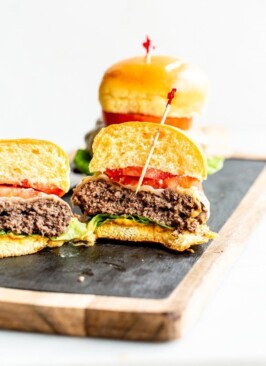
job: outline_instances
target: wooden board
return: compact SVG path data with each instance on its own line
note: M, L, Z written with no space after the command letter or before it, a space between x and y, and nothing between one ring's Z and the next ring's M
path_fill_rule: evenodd
M179 337L192 325L213 290L219 283L228 268L240 253L251 232L266 208L265 195L259 194L265 190L266 174L265 162L229 160L222 171L210 177L203 188L211 202L211 217L208 223L212 229L220 232L220 237L212 242L203 246L195 247L195 252L175 253L158 246L127 243L101 242L90 248L69 246L48 250L29 256L3 259L0 266L0 328L60 334L146 340L167 340ZM84 276L84 281L80 283L80 276Z

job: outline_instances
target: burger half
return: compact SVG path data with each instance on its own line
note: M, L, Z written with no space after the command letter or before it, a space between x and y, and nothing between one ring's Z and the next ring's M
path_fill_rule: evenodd
M90 229L95 232L96 238L109 238L117 240L140 242L151 242L160 243L169 248L180 251L186 250L192 245L204 243L215 236L206 225L209 215L209 203L203 192L201 183L206 177L206 162L200 149L190 138L177 128L171 126L145 122L130 122L119 124L114 124L102 129L95 139L93 145L93 157L90 163L90 170L95 175L84 178L79 186L77 186L72 197L73 204L78 205L83 213L84 218L88 218ZM136 192L137 185L153 142L154 136L159 131L159 138L143 181L140 190Z
M27 139L18 140L0 140L0 258L11 256L16 256L34 253L46 247L60 246L69 240L89 242L93 239L86 224L80 222L74 217L68 204L60 198L69 190L69 162L67 154L60 148L51 142Z

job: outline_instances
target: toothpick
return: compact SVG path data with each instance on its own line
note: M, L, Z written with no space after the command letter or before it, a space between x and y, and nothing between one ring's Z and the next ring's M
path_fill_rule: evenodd
M157 144L160 132L159 133L159 129L154 136L151 148L144 166L137 186L136 192L137 194L142 184L146 173L152 156L155 148ZM160 125L164 125L166 119L170 109L171 103L174 98L176 90L176 88L173 88L168 94L167 96L168 100L164 113L160 122Z
M151 63L151 57L150 48L155 49L155 47L152 43L151 39L147 36L146 37L146 41L142 44L145 49L146 49L146 63L149 64Z
M145 59L147 64L150 64L151 62L151 55L149 51L146 55Z

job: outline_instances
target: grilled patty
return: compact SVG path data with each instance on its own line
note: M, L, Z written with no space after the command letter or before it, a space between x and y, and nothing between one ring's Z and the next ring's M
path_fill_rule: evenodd
M65 232L72 216L71 210L67 203L60 199L50 197L52 198L36 198L24 200L25 199L16 199L4 198L0 199L0 230L11 231L16 234L27 234L25 235L38 234L47 237L51 237L58 236Z
M93 216L104 213L106 214L142 216L155 221L161 224L170 226L179 232L186 230L193 232L197 231L199 224L205 223L207 219L207 211L204 205L197 201L187 194L182 194L169 190L164 190L161 195L156 195L150 192L140 190L137 194L132 190L107 181L103 179L97 180L89 180L75 190L72 199L73 204L79 206L85 216Z

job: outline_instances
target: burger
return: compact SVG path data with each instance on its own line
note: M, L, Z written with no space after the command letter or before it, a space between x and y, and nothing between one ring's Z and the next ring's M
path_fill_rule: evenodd
M173 250L184 251L192 245L205 243L216 235L205 225L209 217L209 203L202 189L202 181L207 178L205 159L199 147L185 134L180 130L172 126L146 122L126 122L121 124L113 124L101 130L94 139L93 148L93 156L89 168L93 175L84 178L74 191L72 198L72 203L80 207L84 218L89 221L90 230L94 233L96 238L106 238L134 242L150 242L159 243ZM158 132L159 137L141 186L137 192L138 183L155 137Z
M95 137L103 127L113 124L118 124L130 121L143 121L159 123L163 114L165 106L165 97L171 88L177 88L176 96L172 103L170 112L165 123L177 127L190 133L202 146L206 145L206 138L202 131L191 128L194 120L203 113L208 99L209 89L209 84L205 75L198 66L178 58L166 56L152 56L150 63L147 63L145 57L136 57L121 61L110 67L104 74L99 89L99 99L102 109L102 116L96 123L95 128L88 132L85 137L86 149L79 149L75 156L74 163L77 169L86 174L90 173L87 167L92 155L92 145Z
M67 154L60 148L51 142L28 139L20 139L18 140L0 140L0 258L12 256L17 256L34 253L46 247L60 246L69 241L82 241L88 244L92 241L92 236L88 229L87 224L79 222L73 215L69 206L61 197L69 190L69 162Z
M186 130L190 128L195 117L201 114L205 107L208 95L209 85L206 77L198 67L181 59L167 56L153 56L150 63L145 62L145 57L137 57L124 60L110 67L104 74L99 90L99 98L102 109L102 118L105 125L117 124L130 121L143 121L159 123L165 107L165 96L170 89L177 88L177 94L172 104L171 110L165 123Z
M165 97L169 91L174 88L177 90L176 96L172 103L171 108L165 123L184 130L188 135L200 145L207 155L208 174L212 174L222 169L224 159L210 151L209 146L213 144L213 136L199 126L192 125L194 121L203 114L208 100L209 90L209 83L206 76L198 66L178 58L167 56L153 56L148 64L145 57L136 57L121 61L110 67L104 74L99 89L99 99L102 109L102 117L96 122L96 126L85 135L86 149L77 149L74 159L74 165L77 170L88 175L91 173L88 167L93 154L92 147L94 138L102 128L114 124L118 124L130 121L159 123L165 107Z

